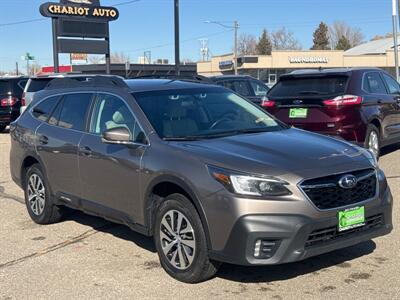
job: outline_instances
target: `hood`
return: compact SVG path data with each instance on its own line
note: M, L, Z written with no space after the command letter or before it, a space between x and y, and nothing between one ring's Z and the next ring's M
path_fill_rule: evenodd
M214 139L183 142L173 142L174 146L193 154L201 159L206 163L224 168L255 174L275 176L296 175L300 178L312 178L364 168L372 168L371 164L359 147L354 146L349 143L317 134L293 128L275 132L267 132L252 134L246 134Z

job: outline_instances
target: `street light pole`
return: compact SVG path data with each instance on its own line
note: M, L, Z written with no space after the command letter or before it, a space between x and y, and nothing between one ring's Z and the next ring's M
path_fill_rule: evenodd
M399 69L398 50L398 45L397 28L398 6L397 0L392 0L392 15L393 27L393 31L394 49L393 47L394 52L395 64L396 74L396 78L398 82L399 80Z
M180 46L179 19L179 0L174 0L174 5L175 25L175 75L179 76L180 74Z
M234 21L234 74L237 75L238 73L238 62L237 64L238 56L238 33L239 25L237 21Z

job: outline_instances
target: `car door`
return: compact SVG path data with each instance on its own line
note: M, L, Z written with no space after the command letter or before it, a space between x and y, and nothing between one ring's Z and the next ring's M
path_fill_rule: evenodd
M391 136L392 135L394 138L399 139L400 137L400 86L398 82L393 78L387 74L386 73L382 73L382 75L386 84L389 93L391 98L392 104L391 103L392 108L391 113L391 123L389 127L388 125L388 130Z
M95 102L88 131L83 137L79 146L79 156L80 176L83 187L84 198L92 209L100 212L109 217L118 219L127 218L128 222L136 219L140 212L135 210L135 203L139 202L140 188L140 177L142 158L147 147L143 132L128 104L121 98L115 95L99 93ZM136 145L109 144L102 141L102 134L107 130L119 127L125 127L130 131L132 141Z
M65 200L73 200L82 196L82 187L79 179L78 162L78 145L83 135L88 111L94 93L75 93L64 95L55 108L50 118L39 127L36 132L37 146L37 151L45 166L46 173L53 193L59 198L61 197ZM33 113L40 113L39 106L33 109ZM41 118L44 122L45 115Z

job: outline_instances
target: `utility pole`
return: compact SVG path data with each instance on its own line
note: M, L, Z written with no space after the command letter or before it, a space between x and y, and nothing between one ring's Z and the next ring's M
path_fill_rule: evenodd
M16 75L19 76L19 66L17 61L16 64Z
M397 26L398 8L398 1L394 0L392 0L392 15L393 27L393 31L394 49L393 47L394 53L395 62L396 76L396 80L399 81L399 69L398 50L398 41L397 32L398 24Z
M175 75L179 76L180 74L180 35L179 31L180 27L179 22L179 0L174 0L174 4L175 32Z
M234 23L234 74L237 75L238 73L238 66L237 62L238 56L238 32L239 26L238 21L235 20Z

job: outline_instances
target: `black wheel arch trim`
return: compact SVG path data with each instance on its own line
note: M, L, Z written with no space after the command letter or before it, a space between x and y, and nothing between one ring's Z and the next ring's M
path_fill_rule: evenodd
M161 183L169 183L177 185L189 195L196 209L199 214L201 222L204 228L207 242L208 249L211 249L211 239L210 239L208 222L202 206L199 200L199 198L194 191L194 187L191 187L189 183L186 182L182 179L176 176L164 174L157 177L151 181L146 190L145 195L145 205L144 209L145 223L145 227L149 230L149 235L153 235L153 229L154 217L153 213L155 208L162 202L162 199L156 199L153 195L153 191L156 186Z

